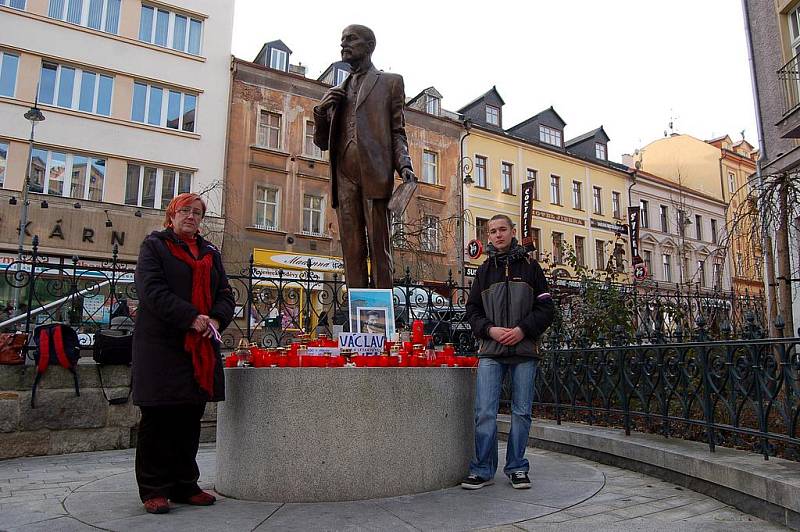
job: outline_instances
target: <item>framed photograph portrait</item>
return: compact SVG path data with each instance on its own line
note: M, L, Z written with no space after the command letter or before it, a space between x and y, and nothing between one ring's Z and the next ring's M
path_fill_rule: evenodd
M389 289L352 289L348 290L349 302L350 332L381 334L388 338L392 337L395 331L393 299L393 292Z

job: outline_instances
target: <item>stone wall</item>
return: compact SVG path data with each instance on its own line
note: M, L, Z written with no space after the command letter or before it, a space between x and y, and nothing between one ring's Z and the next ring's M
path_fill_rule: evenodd
M90 359L83 358L78 366L80 396L75 396L73 376L59 366L49 368L41 381L36 393L36 409L30 407L31 389L36 371L34 366L0 366L0 459L16 457L128 448L135 446L140 411L130 402L120 405L110 405L104 396L100 384L97 365ZM101 370L107 394L111 399L127 395L131 369L126 366L102 366ZM214 441L216 436L216 403L209 403L202 423L201 442Z

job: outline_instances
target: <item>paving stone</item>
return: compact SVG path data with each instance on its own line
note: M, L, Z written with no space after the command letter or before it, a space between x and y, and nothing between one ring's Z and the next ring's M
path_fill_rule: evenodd
M55 531L62 532L88 532L92 531L96 532L97 528L90 526L70 517L57 517L57 518L13 528L8 532L51 532Z
M50 519L64 515L67 513L60 503L56 501L41 499L43 500L20 502L0 502L0 530L6 530L13 527L17 527Z
M364 501L358 502L303 504L285 504L256 529L260 532L267 531L290 531L304 532L310 530L376 530L417 530L411 526L373 502Z

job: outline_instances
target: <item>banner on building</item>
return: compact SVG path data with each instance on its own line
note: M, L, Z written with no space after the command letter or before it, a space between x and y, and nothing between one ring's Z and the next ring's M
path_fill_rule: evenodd
M533 249L534 247L531 228L532 224L534 191L535 181L526 181L522 183L521 204L521 243L523 247Z
M639 248L639 233L640 207L636 206L632 206L628 208L628 225L630 229L630 239L631 255L633 263L634 264L642 261Z

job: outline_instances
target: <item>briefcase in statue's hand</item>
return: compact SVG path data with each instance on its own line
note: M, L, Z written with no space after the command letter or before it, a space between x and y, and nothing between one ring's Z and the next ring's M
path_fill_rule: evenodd
M388 209L398 218L402 216L408 205L417 187L417 183L416 178L409 180L404 180L394 191L388 205Z

